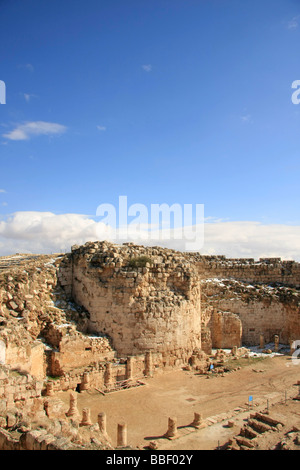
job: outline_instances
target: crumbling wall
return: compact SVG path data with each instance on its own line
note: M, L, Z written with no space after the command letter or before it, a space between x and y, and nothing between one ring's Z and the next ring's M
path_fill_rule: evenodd
M300 263L293 261L286 261L279 258L262 258L257 261L251 258L250 259L242 258L229 259L224 256L202 256L199 254L189 254L188 258L196 267L202 279L210 278L233 279L251 283L272 284L279 284L291 287L300 288Z
M266 343L274 342L274 336L278 335L281 343L288 344L291 339L296 339L300 337L299 316L299 307L297 307L279 302L277 298L270 300L266 299L261 301L255 300L248 303L240 300L230 301L220 300L220 307L224 308L228 308L239 317L243 325L242 343L246 345L252 345L259 344L260 334L263 334Z
M107 361L95 362L86 367L73 368L69 370L64 370L63 374L50 378L52 391L82 390L93 389L106 390L109 384L109 388L118 387L118 383L129 380L132 381L143 380L144 377L148 377L153 375L159 371L169 370L179 365L179 360L171 356L166 357L163 353L151 353L147 352L146 354L141 354L134 356L130 356L126 358L112 358ZM130 367L127 366L130 362Z
M26 409L29 412L32 406L36 411L38 408L38 399L40 399L43 387L43 380L38 380L30 374L15 372L4 366L0 366L0 416L2 416L12 408L20 410Z
M199 280L191 265L187 263L183 255L166 249L124 245L120 246L103 242L87 244L83 247L74 249L72 254L73 272L72 294L75 301L86 308L90 315L89 325L90 331L105 333L112 337L113 345L119 355L134 355L149 350L187 360L194 349L201 347L201 313ZM137 264L146 257L149 261L142 266Z
M238 341L238 324L237 317L241 324L240 333L241 343L247 345L259 345L261 333L266 343L274 341L274 336L278 334L280 343L286 344L300 337L300 293L295 289L279 286L275 287L250 284L234 280L213 278L201 281L203 315L211 331L213 347L225 347L225 339L232 330L237 332L236 341Z
M72 295L72 257L70 253L66 254L62 257L57 258L55 265L57 269L57 277L59 285L63 290L66 294L67 298L71 299Z
M92 449L99 450L111 448L108 438L101 432L97 423L85 429L80 426L80 415L68 417L68 409L63 402L55 397L44 396L44 388L43 381L38 381L29 374L21 374L2 365L0 369L0 450L77 450Z
M74 326L70 325L53 325L51 330L57 330L60 334L60 338L57 345L57 348L53 348L49 354L48 367L48 374L54 376L60 376L65 374L74 369L82 368L88 365L111 360L115 357L115 352L112 348L109 341L106 337L95 337L81 334L75 330Z
M88 365L94 361L102 358L113 357L114 353L108 343L106 349L99 345L104 341L100 338L94 340L85 335L88 317L87 312L72 302L70 298L72 283L72 268L70 255L49 256L45 255L28 257L20 255L8 261L14 263L10 269L6 268L0 274L0 362L22 372L31 374L40 379L48 375L63 374L64 370Z
M216 310L213 314L211 320L209 324L211 332L212 344L213 348L223 349L232 348L235 346L239 348L242 343L242 322L239 316L229 311L222 311Z
M212 347L229 348L243 344L258 344L261 333L267 342L271 342L276 334L284 344L300 336L299 264L278 259L227 259L221 256L202 256L198 254L182 253L159 247L145 247L132 244L116 245L106 242L90 242L82 246L74 246L71 253L65 255L37 256L28 257L20 255L1 264L0 281L0 362L21 372L28 373L40 379L49 375L62 378L69 376L73 385L89 367L95 382L101 385L103 381L103 364L116 358L143 355L149 350L156 354L156 367L163 368L184 365L201 350L210 355ZM144 363L137 359L136 363L142 374Z
M21 372L30 374L34 376L41 381L45 376L45 372L46 366L44 354L44 346L41 342L37 341L30 341L27 345L21 346L17 344L10 342L7 343L6 352L6 364L12 366L16 370Z

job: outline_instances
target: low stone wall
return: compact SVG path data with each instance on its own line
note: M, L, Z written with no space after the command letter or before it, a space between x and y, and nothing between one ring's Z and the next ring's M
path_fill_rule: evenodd
M69 439L62 437L58 437L48 433L45 429L29 431L25 433L20 434L18 438L14 437L10 432L0 427L0 450L35 450L39 451L44 450L71 450L82 449L82 447L72 444Z
M12 371L5 367L1 366L0 371L0 391L1 411L4 411L12 406L15 406L21 409L25 406L28 407L33 400L41 397L43 386L43 381L39 381L30 375L20 374L15 371Z
M189 254L190 262L194 264L198 272L202 279L215 277L233 279L251 283L272 284L276 283L291 287L300 288L300 263L293 261L286 261L279 258L263 258L257 261L253 259L228 259L224 256L203 256L195 254Z
M57 376L62 376L76 368L79 369L86 367L91 364L107 361L112 361L116 355L110 344L109 339L105 337L96 337L82 334L76 331L72 325L63 325L60 327L53 327L53 329L60 330L61 336L58 340L57 348L53 348L50 352L48 349L48 375Z
M41 430L35 430L29 431L21 435L19 443L20 450L36 450L38 451L43 450L76 450L77 446L71 443L70 440L64 437L59 437L52 435L43 429Z
M144 355L131 356L123 359L100 363L98 363L89 367L80 369L73 369L72 371L66 372L63 376L50 378L44 387L43 394L47 396L47 383L51 392L65 391L70 390L78 391L90 389L97 389L104 391L117 388L120 383L127 380L140 380L144 377L151 376L156 373L174 367L173 361L168 362L166 357L159 353L153 353L149 352Z

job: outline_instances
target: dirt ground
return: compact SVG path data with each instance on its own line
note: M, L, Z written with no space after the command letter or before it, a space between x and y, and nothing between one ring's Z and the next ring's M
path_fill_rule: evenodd
M300 378L300 365L293 365L290 356L278 356L262 360L245 362L239 370L211 376L198 375L191 371L178 370L155 375L145 381L146 385L103 395L94 390L78 393L78 408L80 412L86 407L90 408L92 421L96 424L98 412L105 412L107 417L107 431L114 445L116 446L117 424L124 420L128 425L128 445L142 449L147 447L150 441L156 440L160 449L185 450L210 450L221 446L237 433L252 410L258 411L280 402L284 405L283 412L288 412L289 398L298 395L297 383ZM169 417L176 417L180 436L172 441L162 437L167 430ZM189 426L194 418L194 412L201 413L208 426L203 429L195 430ZM69 403L69 392L60 392L55 395L64 402L67 410ZM300 416L300 401L292 401L292 413ZM227 426L228 418L235 422L231 429Z

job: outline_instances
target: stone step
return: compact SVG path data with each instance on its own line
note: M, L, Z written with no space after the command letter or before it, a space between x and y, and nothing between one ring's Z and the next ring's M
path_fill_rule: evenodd
M236 436L235 439L237 443L240 447L243 446L251 449L255 447L255 444L249 439L245 437Z
M246 425L241 429L240 434L242 436L251 439L256 438L258 436L257 432L256 432L250 427Z
M273 427L267 424L262 422L255 419L250 419L252 418L248 419L248 426L257 431L260 433L268 432L269 431L273 431L274 429Z
M286 424L280 419L281 420L275 419L275 418L265 414L261 413L255 413L255 415L253 415L253 418L260 421L276 427L279 425L283 426ZM252 415L249 416L252 418Z

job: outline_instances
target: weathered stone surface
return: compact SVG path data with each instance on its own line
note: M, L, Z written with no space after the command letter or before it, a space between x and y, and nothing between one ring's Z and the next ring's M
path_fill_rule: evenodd
M201 311L199 278L192 265L186 262L184 255L164 249L122 245L120 246L101 242L82 247L72 252L73 274L72 292L76 302L86 308L90 314L89 325L92 330L107 333L112 338L114 347L119 354L132 355L152 350L154 352L162 352L180 358L190 355L194 349L201 347ZM117 270L112 265L117 259L120 266ZM172 254L172 263L165 263ZM144 267L138 267L146 259Z
M137 378L150 377L158 371L181 367L211 377L223 377L226 372L226 354L223 349L231 349L230 359L236 360L248 351L240 345L260 345L262 350L266 343L274 342L269 352L280 351L280 343L291 344L300 336L299 312L300 304L300 263L269 259L256 261L243 259L230 260L222 256L203 256L198 253L182 253L159 247L143 247L131 243L120 245L104 242L89 242L82 246L73 246L71 253L64 255L19 255L15 257L0 258L0 425L6 428L0 436L0 449L28 448L33 449L69 449L72 441L79 445L110 448L103 420L93 426L88 415L79 426L75 398L69 408L50 395L59 391L72 390L76 393L87 393L92 388L103 394L138 384ZM284 425L256 416L250 420L239 443L235 441L232 447L248 448L256 434ZM15 408L34 418L33 429L21 420ZM18 442L13 433L17 427L22 437ZM197 416L194 421L195 428L203 425ZM218 348L217 354L212 358L212 348ZM216 421L229 418L220 415ZM51 390L45 387L51 381Z

